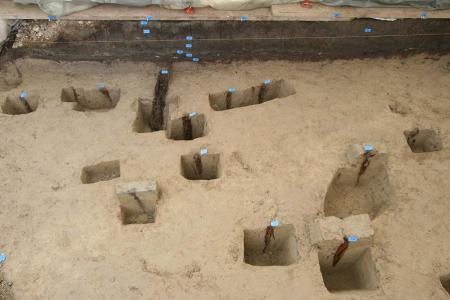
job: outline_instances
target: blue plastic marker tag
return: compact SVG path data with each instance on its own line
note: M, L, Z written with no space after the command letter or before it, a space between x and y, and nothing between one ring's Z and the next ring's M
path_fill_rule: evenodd
M193 40L193 36L186 36L186 40L191 41Z
M264 80L263 84L264 82L264 85L268 85L273 81L269 80Z
M28 93L26 92L21 92L19 97L25 99L28 97Z
M148 21L152 20L153 18L153 16L147 16L146 19Z
M169 71L165 69L163 70L161 70L161 74L167 75L168 73L169 75Z
M274 227L278 227L279 225L279 221L275 220L271 221L271 226Z
M229 93L233 93L237 91L236 90L235 88L229 88L228 91Z
M150 29L144 29L143 32L144 35L149 35L151 33Z
M178 54L182 54L185 52L182 50L177 50L176 53Z
M56 21L57 20L57 16L51 15L48 16L48 21Z
M196 112L191 112L187 115L191 118L196 116L199 114Z
M421 20L422 19L426 19L428 15L427 16L427 12L421 12L420 15Z
M141 20L140 23L141 26L145 26L148 25L148 21L146 20Z
M193 58L192 61L195 62L199 62L200 59L198 58Z
M191 48L194 46L191 44L186 44L185 47L190 49Z
M249 19L249 17L247 16L241 16L240 20L243 21L248 21Z
M203 156L207 155L208 153L208 149L206 148L201 148L200 151L200 155Z
M0 253L0 263L3 263L6 259L7 258L6 254L2 253Z
M186 53L186 57L192 58L193 54L192 56L192 53Z
M99 83L97 86L98 89L100 90L104 90L106 87L105 83Z
M354 236L348 236L347 239L349 242L357 242L358 241L358 237Z
M341 13L335 12L336 13L332 13L331 16L336 18L341 17Z
M365 27L367 28L364 28L364 32L366 33L370 33L373 32L373 29L369 27Z
M375 150L374 146L370 145L371 144L367 144L363 146L364 152L371 152Z

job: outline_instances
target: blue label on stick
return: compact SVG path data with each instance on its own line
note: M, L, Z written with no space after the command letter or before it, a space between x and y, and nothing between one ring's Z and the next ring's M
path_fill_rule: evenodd
M358 241L358 237L354 236L348 236L347 239L349 242L357 242Z

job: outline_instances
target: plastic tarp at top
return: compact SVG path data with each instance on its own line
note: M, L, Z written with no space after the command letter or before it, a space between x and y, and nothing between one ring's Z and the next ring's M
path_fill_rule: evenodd
M189 7L210 7L221 10L246 10L264 7L269 7L273 4L293 3L300 2L300 0L194 0L190 1L182 0L13 0L17 3L24 4L37 4L45 12L49 15L62 16L93 7L99 4L115 4L133 6L140 6L157 5L171 9L183 9Z
M221 10L246 10L264 7L269 7L275 4L292 3L301 2L301 0L193 0L189 1L183 0L13 0L17 3L24 4L37 4L45 12L49 15L62 16L93 7L100 4L115 4L133 6L137 6L158 5L166 8L175 9L182 9L188 7L210 7ZM376 7L401 7L410 6L425 9L450 9L450 0L313 0L310 2L317 2L332 6Z

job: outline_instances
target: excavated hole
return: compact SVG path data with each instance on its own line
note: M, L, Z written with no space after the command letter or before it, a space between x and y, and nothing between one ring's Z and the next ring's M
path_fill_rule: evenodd
M244 259L245 263L256 266L285 266L290 265L296 262L298 258L297 241L296 243L295 233L293 225L290 224L286 225L282 225L274 228L274 233L275 239L272 239L264 254L263 251L265 244L265 236L266 228L263 228L255 230L244 230Z
M375 265L373 261L370 249L366 248L360 248L356 247L353 249L349 247L335 267L332 266L332 260L335 253L319 253L319 262L322 275L326 288L331 292L335 292L353 290L376 290L379 286L379 282Z
M440 277L440 281L442 285L442 287L446 290L449 295L450 295L450 274L446 274L448 275L444 275Z
M136 117L133 126L133 130L136 132L141 133L157 131L165 129L168 111L167 109L166 100L169 87L169 73L162 69L158 74L157 81L154 90L154 95L153 100L147 99L139 99Z
M258 104L280 98L284 98L296 94L296 92L292 85L283 80L277 80L266 85L262 83L261 85L238 91L232 93L228 92L223 92L209 95L209 100L211 108L218 111L241 107Z
M118 160L103 162L91 166L87 166L82 169L81 180L83 184L89 184L104 181L112 180L112 179L120 177L120 161Z
M93 89L76 88L72 87L62 88L61 95L61 102L71 102L76 104L72 108L77 111L84 111L95 110L106 111L115 108L120 100L120 89L115 88Z
M150 121L152 109L152 103L150 99L138 99L138 104L135 121L134 120L133 126L133 130L138 133L152 132L152 129L150 127Z
M344 218L351 215L362 214L368 214L373 219L390 203L393 192L389 179L385 165L381 162L374 159L361 177L357 186L356 183L359 171L359 167L355 168L342 168L337 171L331 183L328 188L325 198L324 211L326 216L335 216L340 218Z
M416 129L411 131L405 131L404 134L406 138L408 144L413 152L416 153L439 151L443 148L441 139L439 135L436 131L429 129L424 129L420 130Z
M138 193L133 193L135 194L130 194L130 203L127 207L123 206L120 206L121 220L123 225L134 224L140 224L155 223L155 211L156 207L148 207L139 195Z
M121 208L121 220L123 225L136 224L143 224L154 223L155 219L154 212L152 213L147 213L149 212L143 213L137 213L133 211L129 211L125 208Z
M204 156L200 156L200 160L196 161L194 158L195 154L190 154L186 155L181 155L181 162L182 176L190 180L211 180L219 178L221 174L220 158L220 154L209 154Z
M20 100L18 97L16 98L7 97L5 102L4 103L1 107L3 113L11 115L15 115L26 114L31 113L37 110L38 106L38 102L37 98L33 97L30 97L24 100Z
M167 129L167 138L175 140L192 140L204 136L205 131L206 127L206 119L204 114L199 114L193 117L186 115L181 118L176 119L171 121Z

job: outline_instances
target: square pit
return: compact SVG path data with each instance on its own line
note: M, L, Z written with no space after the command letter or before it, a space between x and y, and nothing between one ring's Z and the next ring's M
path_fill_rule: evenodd
M319 253L319 262L322 275L326 288L331 292L335 292L357 290L376 290L379 286L379 282L374 261L373 261L370 249L364 247L352 246L350 245L349 247L335 267L332 266L332 262L334 253Z
M429 129L416 129L411 131L405 131L404 134L407 142L412 152L416 153L431 152L439 151L443 148L441 139L439 135L435 130Z
M120 160L115 160L113 161L102 162L94 165L87 166L82 169L81 180L83 184L89 184L98 182L103 181L108 181L120 177Z
M297 241L296 243L295 232L293 225L288 224L286 225L282 225L274 228L274 233L275 239L271 239L270 244L264 254L263 250L265 246L264 240L266 228L264 228L253 230L244 230L244 259L245 263L255 266L287 266L296 262L298 258Z
M194 158L195 153L191 154L181 156L181 172L183 177L189 180L211 180L219 178L221 175L220 154L208 154L200 157L201 163L201 171L197 166L196 162Z

